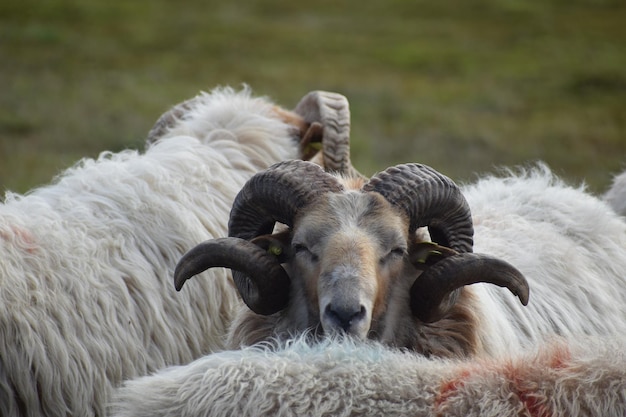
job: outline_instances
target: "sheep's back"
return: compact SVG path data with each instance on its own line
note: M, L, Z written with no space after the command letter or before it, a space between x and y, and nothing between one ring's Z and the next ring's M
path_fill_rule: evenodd
M500 327L511 330L522 347L554 334L565 336L623 334L626 330L626 262L626 224L604 203L583 189L568 186L553 176L545 166L539 166L533 169L500 177L487 177L463 189L471 207L475 226L475 251L491 254L512 263L527 277L530 287L530 303L524 308L508 293L496 287L479 284L480 289L495 307L505 312L504 316L489 319L500 321ZM502 331L503 343L510 335Z

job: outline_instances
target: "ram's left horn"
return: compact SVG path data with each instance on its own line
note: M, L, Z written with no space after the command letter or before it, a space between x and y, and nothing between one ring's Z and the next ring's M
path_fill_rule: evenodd
M529 300L529 285L523 274L507 262L484 254L468 253L462 253L447 257L427 268L415 281L410 290L410 300L412 313L422 322L431 323L440 320L454 305L459 294L458 289L464 286L484 282L508 288L513 294L517 296L523 305L527 305Z

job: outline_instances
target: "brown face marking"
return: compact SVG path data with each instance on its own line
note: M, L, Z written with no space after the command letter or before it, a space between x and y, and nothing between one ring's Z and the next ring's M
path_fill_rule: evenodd
M318 292L320 275L347 264L354 268L361 280L374 280L361 283L360 288L372 295L373 316L378 317L384 313L390 285L394 277L402 273L403 265L402 249L406 251L408 227L406 218L377 193L349 192L324 196L318 203L310 207L305 215L296 221L293 244L307 246L308 251L319 259L317 263L303 260L301 266L305 289L312 309L317 309L319 296Z
M371 259L371 264L375 269L374 275L376 279L377 294L374 303L373 319L378 319L386 310L386 303L390 289L395 277L399 276L403 270L402 256L398 253L402 248L406 251L408 228L408 221L405 216L389 203L380 195L376 193L367 193L368 204L360 219L360 227L366 231L367 236L373 237L372 242L373 253L367 259ZM396 253L390 253L396 249Z

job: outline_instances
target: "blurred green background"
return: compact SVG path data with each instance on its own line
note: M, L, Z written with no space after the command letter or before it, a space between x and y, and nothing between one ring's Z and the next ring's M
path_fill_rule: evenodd
M593 191L601 192L610 184L611 176L626 167L626 0L567 0L329 1L304 2L277 0L236 2L141 0L1 0L0 11L0 190L24 191L51 181L54 175L84 156L96 157L100 151L142 147L145 135L159 115L172 105L218 85L250 85L256 95L266 95L289 109L308 91L320 88L345 94L351 103L353 162L367 175L398 162L419 161L433 166L459 181L469 181L498 167L544 160L559 174L575 182L586 181Z

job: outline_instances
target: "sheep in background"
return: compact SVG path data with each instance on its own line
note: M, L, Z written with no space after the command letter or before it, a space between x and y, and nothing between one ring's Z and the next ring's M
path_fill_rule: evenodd
M350 113L349 104L345 96L340 94L322 91L313 91L303 97L292 112L276 107L273 110L281 119L297 128L300 141L299 147L302 159L311 161L323 167L326 171L359 178L364 178L352 165L350 159ZM193 108L200 96L185 101L176 105L160 117L148 134L147 143L151 144L168 134L172 134L171 129L178 126L181 119L193 117ZM202 128L210 130L214 128L210 120L204 120L207 124ZM180 134L184 132L176 130L173 134Z
M283 109L263 98L253 98L247 88L240 93L225 87L188 101L182 113L175 109L165 114L151 135L146 153L128 150L118 153L104 152L97 160L86 159L61 174L53 183L22 195L7 193L0 210L0 416L105 416L105 405L113 388L126 379L148 374L168 365L183 364L224 346L223 335L239 300L225 271L212 270L210 279L183 295L173 293L170 276L179 257L196 242L225 234L228 215L234 197L249 177L276 162L300 156L300 141L331 140L348 136L341 129L326 131L326 125L350 126L344 120L311 120L310 113L334 116L350 114L341 108L342 96L318 92L305 97L294 113ZM335 110L324 109L330 103Z
M611 188L604 194L603 199L619 214L626 217L626 171L614 177Z
M259 346L209 355L185 366L169 368L151 376L127 382L116 392L111 408L111 417L188 417L253 416L257 417L318 416L508 417L531 416L626 416L626 339L622 338L549 343L541 348L501 358L488 358L457 360L428 359L411 352L394 350L379 344L324 340L316 346L301 338L279 348Z
M230 349L273 338L286 339L297 333L329 334L346 333L361 339L369 338L431 356L448 357L498 355L536 344L552 336L607 335L626 333L626 224L603 202L582 190L566 186L544 166L504 178L486 177L460 191L450 179L420 164L399 165L376 175L369 181L340 179L305 161L282 162L250 179L234 201L229 224L229 237L201 243L181 259L174 274L177 290L193 275L215 265L230 267L239 290L249 309L242 309L230 331ZM426 243L416 230L427 225L432 239L443 247ZM494 286L482 284L467 286L481 281L507 287L521 302ZM270 235L275 222L286 224L291 230ZM532 302L524 309L530 286Z

